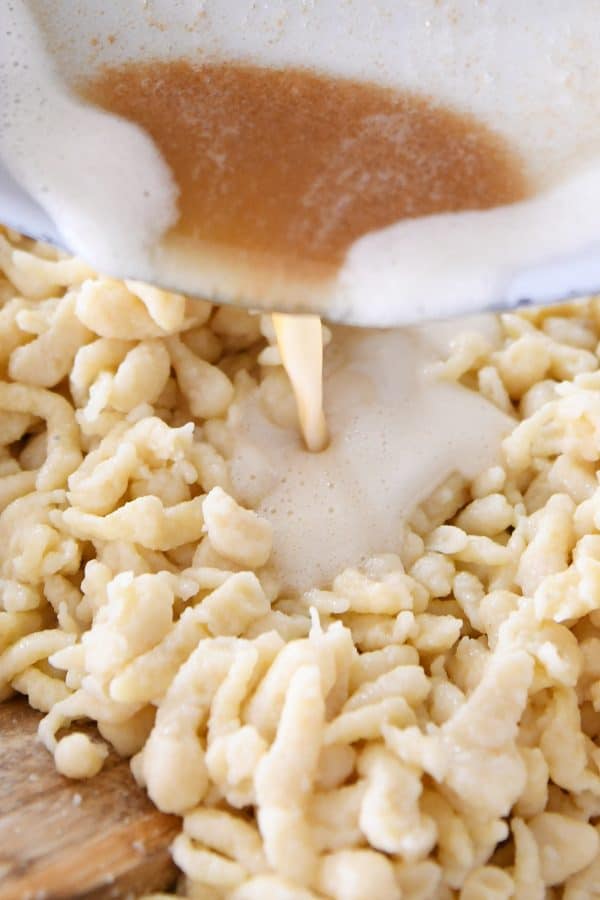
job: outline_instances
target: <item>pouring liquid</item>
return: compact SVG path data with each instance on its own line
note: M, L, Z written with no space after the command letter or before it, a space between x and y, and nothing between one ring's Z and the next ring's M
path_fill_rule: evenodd
M291 316L283 314L273 314L273 323L283 364L288 375L295 395L300 425L307 449L313 452L324 450L328 442L328 431L323 409L323 368L322 327L319 317L311 316Z

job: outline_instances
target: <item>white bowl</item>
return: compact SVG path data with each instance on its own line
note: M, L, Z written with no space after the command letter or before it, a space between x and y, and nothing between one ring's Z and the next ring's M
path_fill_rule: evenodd
M501 138L517 157L530 191L524 201L488 210L442 213L407 219L361 237L351 246L326 295L295 298L294 304L307 310L326 305L332 317L367 324L388 324L484 308L555 299L600 288L600 119L596 113L600 86L600 32L594 27L598 10L593 0L501 0L441 2L434 0L167 0L79 0L10 0L1 14L8 24L0 29L0 165L0 218L21 230L50 238L113 273L153 280L193 292L277 306L280 302L281 283L260 297L236 293L219 267L182 265L180 260L151 258L143 250L172 222L173 210L157 188L154 213L135 194L161 170L155 149L145 134L116 157L120 169L111 182L104 165L121 136L117 126L110 132L106 115L88 110L79 117L64 100L62 89L105 66L146 59L241 60L272 67L304 66L337 76L373 81L427 97L446 108L470 115ZM141 220L152 223L152 235L138 226Z

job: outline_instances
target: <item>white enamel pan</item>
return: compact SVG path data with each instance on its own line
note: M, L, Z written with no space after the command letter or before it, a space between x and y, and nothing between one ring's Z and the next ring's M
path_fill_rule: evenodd
M470 116L499 137L516 157L528 188L525 198L488 209L436 213L408 218L363 235L350 246L325 298L310 293L294 301L293 309L322 312L324 301L329 318L369 325L388 325L491 308L508 308L531 302L548 302L600 289L600 18L595 0L334 0L27 0L3 0L0 11L0 222L80 254L109 274L154 280L171 288L259 306L291 308L276 284L257 293L232 290L224 271L150 264L136 245L137 210L126 192L104 203L102 165L90 172L90 160L110 157L116 145L105 114L89 109L80 119L56 99L59 84L68 94L69 86L105 66L130 61L183 58L253 63L277 68L303 67L339 77L374 82L426 98L439 106ZM115 158L123 185L143 185L146 168L157 163L149 135L140 135L137 159Z

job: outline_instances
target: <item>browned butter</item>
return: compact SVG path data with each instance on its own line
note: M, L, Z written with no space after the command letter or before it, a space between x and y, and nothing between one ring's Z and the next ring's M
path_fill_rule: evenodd
M249 258L277 260L289 272L307 265L314 273L330 274L340 265L349 246L360 236L405 218L443 212L487 209L524 198L526 182L520 162L500 137L469 115L443 107L425 97L300 69L276 69L247 64L157 60L104 68L81 89L88 100L141 126L153 139L172 172L179 189L179 220L167 240L189 247L212 246L218 253L232 247Z

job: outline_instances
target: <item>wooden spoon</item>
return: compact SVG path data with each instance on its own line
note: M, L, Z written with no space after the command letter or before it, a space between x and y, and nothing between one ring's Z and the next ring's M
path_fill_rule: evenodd
M90 781L69 781L55 771L51 757L35 737L40 716L18 698L0 705L0 900L73 900L77 898L135 898L147 892L164 890L175 882L176 870L169 853L169 846L180 826L180 819L158 812L133 779L127 761L111 753L100 774Z

